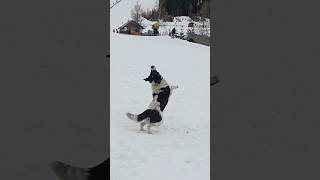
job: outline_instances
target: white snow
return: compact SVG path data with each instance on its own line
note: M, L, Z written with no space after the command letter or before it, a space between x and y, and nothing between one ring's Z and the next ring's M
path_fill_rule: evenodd
M111 33L110 87L110 136L111 180L141 180L145 179L160 180L193 180L197 179L210 180L210 74L210 47L172 38L166 36L134 36ZM151 65L155 65L160 73L170 85L176 85L180 87L174 91L164 112L164 123L159 127L154 127L152 135L139 131L139 124L130 120L125 116L126 112L139 113L144 111L152 99L151 85L142 79L149 75Z
M199 22L193 21L190 17L184 16L176 16L178 17L174 17L172 22L165 22L161 20L160 23L159 21L160 25L159 31L160 35L169 35L169 34L174 27L176 29L176 33L180 35L180 33L181 33L185 35L190 31L195 33L198 34L210 36L210 19L205 19L205 21L204 22L198 21ZM144 27L144 28L142 32L147 34L149 30L153 30L152 27L153 24L157 23L157 21L151 21L144 18L143 17L140 24ZM194 27L188 27L189 23L194 23Z
M186 34L189 32L187 31L192 31L197 34L205 35L210 36L210 19L207 18L203 21L205 22L199 21L193 21L190 17L186 16L177 16L176 18L175 16L172 22L165 22L161 21L160 24L160 28L159 30L160 34L164 35L168 35L174 27L176 29L176 33L178 34L183 33L181 34ZM189 23L192 23L190 22L194 23L194 27L188 27Z

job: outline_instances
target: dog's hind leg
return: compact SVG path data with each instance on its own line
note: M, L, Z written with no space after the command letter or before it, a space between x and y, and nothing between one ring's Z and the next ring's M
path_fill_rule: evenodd
M147 124L144 120L141 124L140 122L140 131L144 131L143 127Z
M146 118L145 121L144 119L140 125L140 130L143 131L144 131L143 127L147 124L150 124L150 118Z
M147 128L148 132L147 130L148 134L152 134L151 129L151 125L152 127L151 123L149 123L147 124Z

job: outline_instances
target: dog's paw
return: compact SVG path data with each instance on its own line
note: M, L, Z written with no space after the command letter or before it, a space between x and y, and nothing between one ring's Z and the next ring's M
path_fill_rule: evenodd
M148 130L147 133L149 134L153 134L150 128L148 126Z

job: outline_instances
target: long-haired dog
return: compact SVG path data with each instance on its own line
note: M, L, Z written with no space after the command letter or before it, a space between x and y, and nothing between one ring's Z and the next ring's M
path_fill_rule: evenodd
M140 114L136 115L131 113L127 113L128 118L139 123L140 123L140 130L143 131L143 127L147 124L147 129L149 134L151 134L151 127L154 126L159 126L162 124L163 116L163 112L168 102L170 96L171 96L173 89L175 89L179 87L177 86L170 86L157 70L155 66L151 66L151 70L150 74L147 78L143 79L151 84L152 94L153 98L152 101L146 110Z

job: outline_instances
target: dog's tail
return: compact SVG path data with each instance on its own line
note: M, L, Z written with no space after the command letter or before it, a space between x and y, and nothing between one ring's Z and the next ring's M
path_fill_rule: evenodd
M172 85L174 86L170 86L170 95L168 96L171 96L174 89L177 89L179 87L176 85Z
M139 116L131 113L126 113L127 117L131 120L138 122L139 122L138 117Z
M170 89L171 91L178 88L178 86L177 85L173 85L169 87L171 88Z

